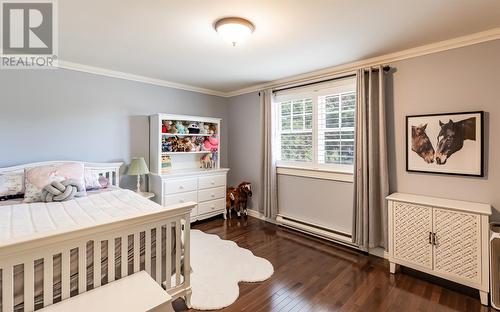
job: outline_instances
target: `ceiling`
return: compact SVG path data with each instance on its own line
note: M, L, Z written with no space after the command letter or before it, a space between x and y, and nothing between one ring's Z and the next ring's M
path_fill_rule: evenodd
M229 92L259 84L299 74L486 30L500 26L500 0L349 0L133 0L59 0L59 58L65 61L223 92ZM213 21L226 16L239 16L251 20L257 29L247 42L235 47L224 42L212 28Z

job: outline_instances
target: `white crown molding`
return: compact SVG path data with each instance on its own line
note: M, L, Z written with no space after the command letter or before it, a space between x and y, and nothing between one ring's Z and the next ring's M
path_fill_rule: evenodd
M164 80L147 77L123 72L106 69L104 68L92 66L60 60L58 62L58 68L83 72L104 76L121 79L145 83L160 86L189 91L210 95L222 97L227 97L226 93L218 91L197 87L178 83Z
M222 97L232 97L253 92L259 91L266 88L273 88L289 84L296 84L305 81L328 78L353 71L360 68L379 65L417 57L444 51L500 39L500 27L493 29L425 45L375 57L350 63L340 65L272 81L229 92L218 91L184 84L153 78L97 67L82 64L59 60L58 65L59 68L83 72L110 77L134 81L166 87Z
M273 88L289 84L297 84L306 81L332 77L341 74L351 72L360 68L386 64L398 61L454 49L500 39L500 27L493 29L442 41L400 51L350 63L340 65L302 74L293 76L256 85L238 90L225 93L225 97L231 97L258 91L268 88Z

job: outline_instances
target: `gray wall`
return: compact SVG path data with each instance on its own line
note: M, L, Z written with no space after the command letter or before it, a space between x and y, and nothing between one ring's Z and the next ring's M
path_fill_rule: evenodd
M390 177L391 191L414 193L472 201L491 203L496 209L493 219L500 220L499 209L500 211L500 148L498 135L500 134L500 105L499 96L500 78L500 40L494 41L398 62L391 64L396 70L388 84L388 126ZM459 112L481 110L486 111L485 134L485 168L486 176L482 178L464 177L405 172L405 116L415 114Z
M149 128L148 115L160 112L218 117L222 117L222 146L221 165L228 166L228 150L227 99L223 98L125 80L60 69L55 70L0 70L0 167L38 161L61 159L92 161L100 162L121 161L128 163L132 156L142 156L149 160Z
M228 113L229 117L228 126L230 130L229 141L229 158L230 170L228 176L228 185L235 186L244 180L253 183L253 197L249 202L249 209L258 210L258 205L260 198L260 188L262 179L261 175L262 137L261 110L258 93L251 93L230 98L228 105Z
M291 217L345 233L352 234L353 216L352 211L354 196L348 194L353 194L353 183L301 177L280 174L278 177L278 199L280 212L289 217Z
M388 78L387 94L388 139L391 192L404 192L490 203L500 211L500 142L493 134L500 134L500 104L499 97L500 77L500 40L494 41L406 60L389 64L396 69ZM405 116L414 114L469 111L482 110L487 111L485 129L486 177L478 178L412 173L405 172ZM255 148L260 145L261 137L248 132L262 123L256 119L260 111L258 97L255 93L231 98L229 104L231 137L229 146L231 173L231 182L251 177L257 189L260 182L260 163L254 159L244 162L244 155L248 159L255 157L247 147ZM495 210L493 220L500 220L500 213ZM307 184L304 182L304 192L307 192Z

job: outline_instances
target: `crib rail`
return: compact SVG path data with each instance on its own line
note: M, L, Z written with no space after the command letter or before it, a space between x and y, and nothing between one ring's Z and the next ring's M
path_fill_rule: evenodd
M20 311L30 312L95 288L144 269L148 273L161 285L165 285L166 289L173 298L184 296L189 305L190 293L190 212L196 203L186 203L170 207L171 209L142 216L63 233L57 233L31 241L19 241L0 246L1 296L1 312Z

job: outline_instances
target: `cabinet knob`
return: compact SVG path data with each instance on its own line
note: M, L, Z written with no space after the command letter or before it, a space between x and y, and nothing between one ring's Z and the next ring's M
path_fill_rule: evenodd
M179 200L180 203L184 203L184 200L180 199L182 200Z
M183 189L184 188L181 184L179 187L179 189Z
M215 197L215 194L212 193L211 196L212 198Z
M213 181L212 180L211 185L214 185L216 183Z

